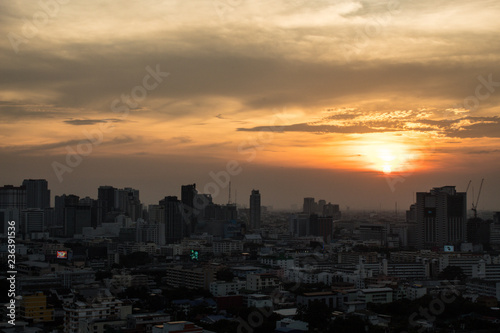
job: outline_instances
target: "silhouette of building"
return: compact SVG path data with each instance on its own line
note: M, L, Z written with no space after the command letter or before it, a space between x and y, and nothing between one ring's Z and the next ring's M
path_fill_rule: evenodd
M456 192L455 186L434 187L430 192L417 192L416 213L416 219L419 233L417 243L419 248L426 247L442 247L445 245L451 245L466 241L466 198L466 192Z
M338 220L341 218L341 214L340 209L338 204L336 204L328 203L323 206L322 211L323 216L333 217L334 220Z
M303 203L303 213L308 214L313 214L316 210L315 208L316 204L315 199L311 197L305 197Z
M121 212L129 217L134 221L142 217L142 205L140 201L139 194L139 190L127 187L122 189L115 189L115 199L114 208L117 212Z
M256 229L260 228L261 214L261 196L259 192L259 190L252 190L250 197L250 209L249 216L250 228L255 229Z
M333 236L333 220L334 220L332 216L319 216L316 214L311 214L309 217L309 221L310 227L309 225L310 234L316 236L321 236L325 242L330 242Z
M112 219L108 218L108 213L113 212L115 205L115 196L116 188L109 186L100 186L98 189L98 225L100 225L104 222L112 222Z
M31 239L33 233L41 233L45 231L45 223L44 210L35 208L31 208L22 211L21 218L21 232L25 239Z
M185 224L183 220L182 209L182 203L178 200L176 196L168 196L159 202L160 206L163 206L165 229L165 240L167 244L174 243L180 241L184 237L185 233Z
M23 184L23 186L16 187L12 185L6 185L0 188L0 209L9 208L15 208L19 210L27 209L26 194L26 188Z
M191 233L194 232L197 223L198 207L194 207L195 198L198 193L196 189L196 184L191 184L187 185L181 185L181 200L183 207L183 212L185 221L189 223L189 228L186 229Z
M43 179L25 179L22 184L26 189L26 208L34 208L41 209L50 208L50 191L48 188L48 184L47 180Z

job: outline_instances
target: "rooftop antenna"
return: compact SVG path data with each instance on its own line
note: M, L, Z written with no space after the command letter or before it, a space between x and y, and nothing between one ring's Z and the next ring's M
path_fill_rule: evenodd
M228 205L231 204L231 181L229 181L229 188L228 193L229 191L228 196Z

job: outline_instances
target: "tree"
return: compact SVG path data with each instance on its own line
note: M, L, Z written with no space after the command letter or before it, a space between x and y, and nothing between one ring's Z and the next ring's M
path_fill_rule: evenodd
M310 302L306 308L297 309L299 314L299 311L303 313L302 317L309 325L309 331L315 331L315 330L323 332L326 330L329 324L331 316L331 312L328 306L324 302L317 300L313 300L315 301Z
M128 255L120 256L120 264L128 268L135 267L142 265L147 264L151 262L151 258L149 254L146 252L134 252Z
M442 271L441 271L438 277L441 279L453 281L454 280L458 280L462 281L466 280L467 276L466 276L461 268L457 266L448 266Z
M357 316L349 316L346 318L339 318L335 319L331 328L329 332L342 333L344 332L349 333L362 333L366 332L366 329L368 325L364 320ZM373 332L373 329L368 331Z
M220 269L222 270L217 271L216 276L217 280L221 280L224 281L229 282L233 281L234 277L234 275L231 270L227 268Z

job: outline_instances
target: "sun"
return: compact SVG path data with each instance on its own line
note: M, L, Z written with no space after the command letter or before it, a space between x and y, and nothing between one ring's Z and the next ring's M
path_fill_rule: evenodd
M392 170L391 166L387 164L383 166L383 172L386 174L390 174Z
M385 174L404 172L411 168L412 162L415 158L411 152L409 147L403 144L382 142L373 142L364 147L364 154L362 154L366 159L366 168Z
M379 149L379 153L378 158L384 162L385 162L382 166L382 171L386 174L387 174L391 173L392 169L392 167L391 162L395 160L396 158L390 149L386 148L381 148L383 149Z

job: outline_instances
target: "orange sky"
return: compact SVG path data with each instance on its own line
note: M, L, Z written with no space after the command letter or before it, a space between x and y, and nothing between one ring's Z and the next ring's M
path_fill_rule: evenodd
M436 186L457 185L463 191L469 180L485 179L483 207L499 211L500 118L499 23L500 5L499 1L328 1L324 0L237 1L208 0L178 1L68 1L64 4L49 0L44 8L39 2L11 1L0 3L0 106L0 179L6 184L20 184L23 178L48 178L54 194L71 193L95 196L99 185L132 186L141 190L143 199L152 204L165 195L178 194L181 184L196 182L201 191L211 180L209 173L224 170L228 161L237 160L244 170L231 178L245 204L251 188L261 188L264 203L286 208L308 195L353 207L391 207L397 199L403 207L411 202L412 193ZM68 151L81 155L77 166L66 162ZM227 201L225 187L216 202ZM389 180L398 179L397 186L389 186Z

